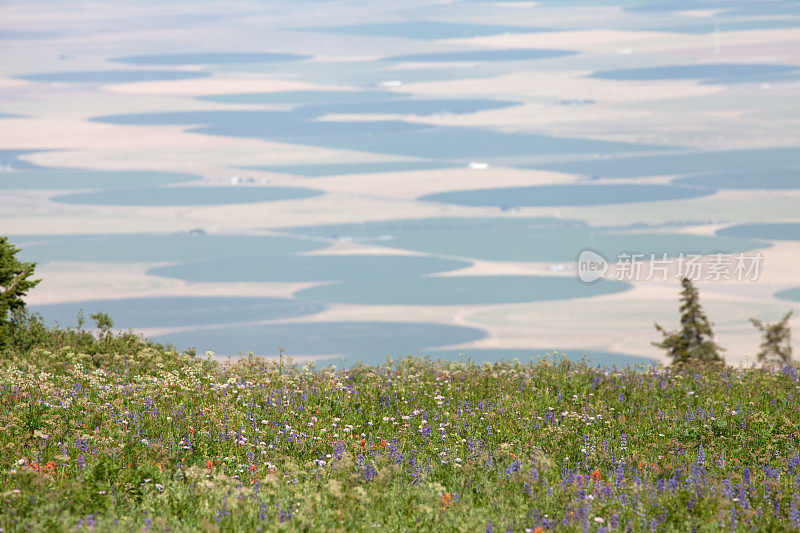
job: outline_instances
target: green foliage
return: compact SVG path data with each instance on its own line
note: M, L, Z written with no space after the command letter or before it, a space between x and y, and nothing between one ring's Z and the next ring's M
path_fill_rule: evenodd
M6 531L30 530L215 531L353 531L484 531L491 522L495 530L535 531L546 522L558 531L597 531L601 526L617 531L791 531L800 474L800 425L799 376L790 369L781 374L764 370L602 369L558 359L478 365L407 358L377 367L361 365L349 370L295 366L253 357L221 363L144 345L133 354L113 353L101 358L67 348L14 353L0 363L0 526Z
M90 316L95 322L97 327L101 332L101 336L107 336L113 326L113 321L107 313L101 312L96 312Z
M22 298L26 295L27 291L36 286L42 280L33 280L29 279L33 274L36 263L27 263L19 261L15 256L20 250L10 243L7 237L0 236L0 348L2 348L9 334L9 316L20 311L24 310L25 304Z
M762 332L762 341L758 355L758 360L763 363L777 365L785 365L790 363L792 359L791 330L788 323L793 311L788 311L779 322L771 323L764 323L755 319L750 319L754 326Z
M680 330L668 331L656 323L655 327L664 337L662 341L652 343L658 347L664 349L675 364L685 364L696 365L721 363L723 360L719 352L724 351L713 339L714 335L709 321L699 302L699 293L689 278L684 277L681 281L682 289L680 297L681 301L680 311L681 315L680 322L681 326Z
M163 349L165 348L130 331L116 333L110 332L113 322L104 312L92 315L101 331L100 336L95 336L91 331L83 329L82 311L78 316L78 328L47 327L41 315L17 309L9 319L4 344L0 349L0 353L4 352L11 357L23 355L38 349L55 352L67 350L98 357L104 354L132 355L147 347Z

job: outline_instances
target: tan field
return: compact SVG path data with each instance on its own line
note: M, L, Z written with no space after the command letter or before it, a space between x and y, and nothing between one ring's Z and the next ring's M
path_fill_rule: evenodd
M500 216L498 208L467 207L419 201L420 196L444 191L577 183L581 176L495 164L479 171L459 162L454 168L341 175L312 179L282 173L241 169L248 166L398 161L414 158L304 144L191 133L192 125L132 126L90 121L95 116L181 110L284 109L259 105L215 104L195 97L222 94L361 89L356 83L309 81L288 68L220 70L205 78L92 85L25 81L16 77L41 72L132 68L108 62L110 57L139 53L133 43L162 38L170 46L192 49L193 33L138 27L116 33L97 30L108 13L101 10L85 21L66 7L3 7L7 22L30 28L53 26L61 15L98 33L90 36L59 36L30 43L15 39L2 44L14 58L0 69L0 112L19 116L0 118L0 150L47 150L22 156L21 161L49 167L107 170L157 170L198 174L201 186L227 184L231 176L254 177L259 185L308 187L326 194L301 200L223 205L146 207L77 205L52 202L58 190L0 190L0 234L22 235L146 233L171 233L198 228L218 234L257 234L294 226L436 217ZM328 114L321 121L400 120L433 126L480 127L494 130L709 150L800 146L800 119L796 107L783 114L777 99L797 98L798 81L740 85L706 84L698 80L617 81L590 77L592 63L620 64L629 58L637 66L723 61L730 63L762 62L800 65L800 35L795 28L723 32L716 55L714 35L588 28L564 31L494 35L405 45L391 39L377 39L373 48L359 53L358 42L314 35L286 46L286 32L265 37L262 47L315 55L314 64L371 62L388 55L427 50L543 48L574 50L582 54L562 68L551 58L542 70L520 70L483 77L480 64L474 65L475 77L407 82L390 89L417 98L486 98L516 101L522 105L462 114L403 115L391 114ZM456 348L517 348L598 350L660 358L653 321L673 328L677 323L678 281L635 281L631 290L609 296L522 304L397 306L335 304L319 314L288 321L410 321L469 326L488 331L486 339ZM590 206L525 207L502 216L578 219L593 225L658 224L689 220L707 221L678 230L706 236L723 227L748 222L800 222L800 188L788 190L723 190L694 199ZM36 269L45 280L27 299L32 304L140 296L221 295L289 297L315 283L200 283L148 276L146 270L161 263L105 263L53 261ZM756 281L700 281L701 298L732 364L751 364L760 339L747 318L775 319L794 308L793 328L800 328L800 302L778 301L773 293L799 285L800 242L778 241L763 250L763 271ZM575 275L566 265L474 260L472 267L445 275ZM202 28L226 50L252 48L256 27L232 36L209 25ZM341 241L314 254L407 254L412 252ZM403 63L386 70L400 80L409 70L432 68L431 64ZM278 16L276 24L299 25L304 13L296 7ZM599 183L669 183L668 173L649 179L604 180ZM627 16L615 7L598 9L599 20ZM681 15L703 21L716 15L713 11L694 10ZM557 12L545 11L541 23L558 20ZM562 105L567 100L591 100L594 105ZM174 332L172 328L144 330L146 335ZM174 13L186 13L192 6L178 3ZM134 4L124 7L124 13L140 13ZM728 99L749 108L720 105Z

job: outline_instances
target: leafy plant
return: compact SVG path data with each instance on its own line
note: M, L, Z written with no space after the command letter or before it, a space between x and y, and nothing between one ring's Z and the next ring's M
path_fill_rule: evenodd
M107 337L110 331L114 324L113 321L107 313L97 311L89 317L94 320L96 324L96 326L100 331L102 337Z

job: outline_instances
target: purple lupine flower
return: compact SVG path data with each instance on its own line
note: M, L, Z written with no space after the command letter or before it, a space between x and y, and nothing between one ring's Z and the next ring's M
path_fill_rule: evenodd
M791 506L789 512L789 517L791 521L793 526L796 530L800 530L800 494L795 493L792 499Z
M377 476L377 472L372 462L370 461L365 464L362 468L362 475L364 479L368 482L372 482Z
M227 507L227 505L223 503L222 507L220 509L215 517L215 521L217 522L221 522L226 516L230 515L230 511Z
M746 486L743 484L737 484L737 496L739 500L739 504L745 509L750 509L750 503L747 492Z
M798 466L800 466L800 459L797 455L793 458L787 458L787 467L789 475L795 475Z
M521 463L517 460L515 460L508 468L507 466L505 473L507 477L509 477L515 473L521 471Z
M723 491L723 495L729 500L733 498L733 493L731 480L729 475L728 478L722 481Z
M291 503L287 507L280 509L278 514L279 522L282 523L287 522L291 522L293 518L293 507Z
M93 514L89 514L84 518L80 518L74 529L78 530L84 527L89 527L87 528L93 529L97 522L96 521Z
M345 450L343 442L337 440L334 446L334 455L336 459L341 460L343 456Z
M266 521L268 516L269 507L266 502L262 502L259 507L259 511L258 516L260 520L265 521Z
M617 465L615 476L615 483L618 487L619 486L621 485L624 479L624 464L621 460Z

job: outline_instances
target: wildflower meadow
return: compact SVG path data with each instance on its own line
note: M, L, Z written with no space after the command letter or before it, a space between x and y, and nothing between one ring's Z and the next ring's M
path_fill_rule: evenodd
M599 368L553 356L524 363L519 361L480 365L409 358L345 370L275 363L251 356L223 363L143 342L127 343L125 353L82 353L68 346L8 353L0 362L0 525L3 531L81 530L164 531L386 530L397 531L797 531L800 527L800 376L794 367L778 369Z

